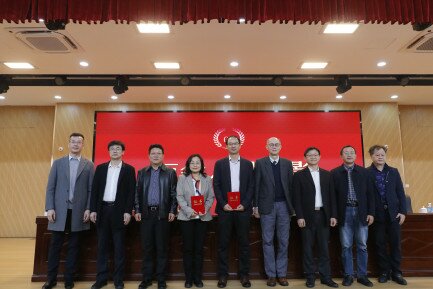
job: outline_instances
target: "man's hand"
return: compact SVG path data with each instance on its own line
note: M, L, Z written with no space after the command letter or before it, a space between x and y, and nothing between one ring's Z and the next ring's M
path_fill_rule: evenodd
M56 219L56 214L54 209L51 209L47 211L47 216L48 220L50 223L54 223Z
M124 217L123 222L124 220L124 225L128 225L131 219L131 215L128 213L124 213Z
M337 224L337 219L335 218L330 218L330 225L331 227L335 227Z
M175 219L175 214L171 213L169 213L168 217L168 221L171 222Z
M134 216L136 221L139 222L141 221L141 213L135 213L135 215Z
M368 222L368 226L370 226L374 221L374 217L370 215L367 215L367 217L366 221Z
M240 203L236 209L236 211L244 211L244 206L241 204Z
M85 210L83 217L83 222L86 223L89 221L90 217L90 210Z
M224 211L233 211L232 207L228 204L226 204L223 208Z
M400 213L398 213L396 217L397 218L401 219L399 220L399 224L402 225L404 223L405 219L405 215Z
M298 226L301 228L305 227L306 225L305 219L298 219L297 222Z
M190 217L192 220L192 218L196 218L198 214L194 209L193 212Z
M94 223L96 223L97 217L97 212L91 212L90 217L90 221Z
M254 207L253 210L253 214L255 218L259 219L260 218L260 214L258 210L258 207Z

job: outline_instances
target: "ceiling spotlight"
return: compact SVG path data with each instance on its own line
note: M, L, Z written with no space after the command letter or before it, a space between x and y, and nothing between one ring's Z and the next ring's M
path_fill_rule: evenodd
M279 76L277 76L273 78L273 82L275 86L279 86L283 84L283 78Z
M114 95L112 96L111 97L112 100L117 100L118 98L118 96Z
M5 100L6 97L2 95L0 95L0 100Z
M396 99L400 96L396 95L393 95L389 97L392 99Z
M89 63L85 61L82 61L78 64L80 64L80 66L84 67L88 67L89 65Z
M9 89L9 82L7 78L3 76L0 76L0 93L6 93Z
M396 79L399 83L401 86L405 86L409 84L410 80L411 79L407 76L397 76Z
M56 99L59 100L63 99L62 98L62 97L58 95L57 95L53 97Z
M188 76L185 76L181 77L180 81L182 85L186 86L190 84L190 78Z
M65 30L66 24L67 24L66 20L51 20L44 22L45 25L48 30L54 31L61 30Z
M172 95L168 95L167 98L170 99L170 100L176 98Z
M231 97L231 96L227 94L228 95L224 95L225 100L226 99L230 99Z
M282 100L286 99L288 97L284 95L281 95L280 98Z
M343 97L343 95L339 94L337 96L336 94L336 99L342 99Z
M128 89L127 83L128 77L126 76L117 76L116 79L114 87L113 85L113 90L115 94L120 94L125 93Z
M239 23L243 23L242 24L246 22L246 19L244 18L239 18Z
M352 88L352 86L349 80L348 76L338 76L340 77L336 77L337 82L337 86L336 90L338 94L343 94L348 91Z
M55 84L59 86L64 86L62 85L66 84L67 78L66 76L58 76L54 78L54 80Z
M238 67L239 66L239 62L235 61L231 61L233 62L230 62L230 66L233 67Z
M426 23L413 23L412 26L413 30L416 31L421 31L425 30L431 26L433 24L428 22Z
M387 65L388 64L384 61L381 61L377 63L378 68L379 67L383 67Z
M41 24L42 23L44 22L44 18L43 20L42 18L38 20Z

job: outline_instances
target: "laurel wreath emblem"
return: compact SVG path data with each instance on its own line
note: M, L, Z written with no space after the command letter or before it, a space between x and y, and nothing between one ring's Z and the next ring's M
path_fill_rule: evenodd
M225 131L225 129L221 128L223 129L219 129L214 133L213 138L214 143L217 147L221 147L223 146L219 140L219 137L221 133ZM240 139L241 143L241 145L243 145L245 141L245 135L240 129L234 128L233 127L232 131L236 132L238 135Z

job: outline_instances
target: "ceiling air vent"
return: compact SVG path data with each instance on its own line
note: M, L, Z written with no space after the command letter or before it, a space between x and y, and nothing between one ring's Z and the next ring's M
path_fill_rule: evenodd
M424 32L423 34L418 36L408 45L406 47L404 50L408 52L421 53L432 53L433 51L433 33L430 29L427 33Z
M29 28L25 29L21 28L8 28L9 32L14 33L15 37L22 42L32 49L47 53L69 53L76 52L81 50L79 46L76 42L72 40L72 37L68 35L66 31L59 32L47 30L46 28Z

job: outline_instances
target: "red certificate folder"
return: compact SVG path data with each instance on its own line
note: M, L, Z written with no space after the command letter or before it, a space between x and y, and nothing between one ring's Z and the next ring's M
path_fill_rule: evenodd
M205 207L204 196L191 196L191 206L194 211L198 213L204 214L205 212Z
M231 208L235 210L240 204L240 192L228 192L227 194L228 204L229 204Z

